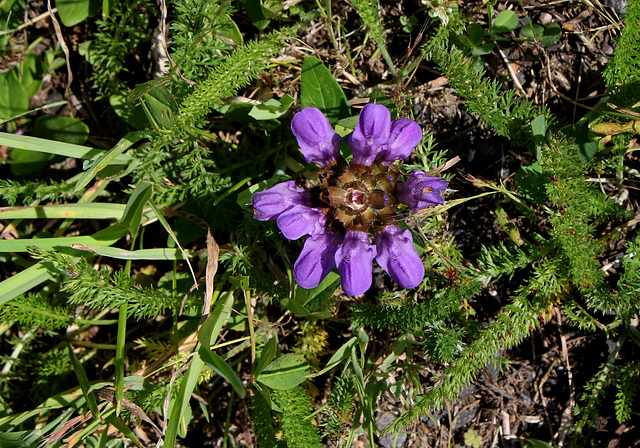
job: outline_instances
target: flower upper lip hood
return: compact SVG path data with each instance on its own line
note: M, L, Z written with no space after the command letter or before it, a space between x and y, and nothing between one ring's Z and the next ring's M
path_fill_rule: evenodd
M291 181L283 182L252 196L255 218L259 220L274 220L286 238L294 240L308 234L301 253L294 265L293 274L296 281L301 287L308 289L318 286L330 271L337 267L344 292L349 295L361 295L372 285L372 263L374 259L403 288L415 288L422 282L425 272L424 265L414 246L411 232L397 226L399 218L398 206L418 210L443 203L448 181L416 170L404 181L401 172L393 162L408 157L421 140L423 131L415 121L404 118L392 121L388 108L377 104L367 104L361 111L355 128L349 139L354 161L347 163L340 155L339 146L343 140L334 130L319 109L308 107L293 116L291 127L306 161L322 166L318 171L319 184L307 191Z
M291 125L291 129L296 138L305 159L309 163L315 163L323 167L334 161L339 155L339 146L344 139L335 132L322 112L318 108L308 107L297 113L293 118Z

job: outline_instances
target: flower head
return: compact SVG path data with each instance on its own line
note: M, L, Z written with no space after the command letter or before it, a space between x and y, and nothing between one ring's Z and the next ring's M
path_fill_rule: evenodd
M374 259L403 288L415 288L421 283L425 272L424 265L414 246L411 232L398 227L399 212L408 208L415 210L444 203L447 181L415 169L407 180L402 181L402 173L393 162L407 158L422 139L422 131L415 121L403 118L393 121L387 107L369 103L362 109L355 129L349 139L354 161L347 163L340 155L339 148L342 138L333 130L325 117L317 108L305 108L293 117L291 127L306 161L320 165L318 172L319 184L306 191L289 180L252 196L255 218L261 220L275 220L285 237L293 240L308 235L301 253L294 266L293 272L296 282L303 288L314 288L336 267L340 275L343 289L349 295L364 294L372 285L372 263Z

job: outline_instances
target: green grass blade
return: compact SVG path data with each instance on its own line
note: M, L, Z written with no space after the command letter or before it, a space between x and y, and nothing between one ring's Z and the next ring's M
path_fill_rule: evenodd
M12 276L0 283L0 306L1 306L18 296L28 291L32 288L52 279L52 277L50 273L42 262L40 262Z
M197 256L197 252L189 250L183 252L176 248L167 248L145 249L130 251L113 247L101 246L93 246L77 244L70 246L75 249L89 251L104 256L117 259L128 260L184 260L185 255L191 258Z
M73 368L90 410L96 420L100 420L101 418L100 412L98 408L96 400L92 393L89 392L90 386L88 379L84 370L70 344L67 345L67 346L71 362Z
M120 307L118 324L116 348L115 363L115 393L117 405L115 414L119 416L121 410L124 385L124 359L126 339L126 328L127 320L128 304L125 304Z
M164 447L172 447L176 446L176 441L178 429L187 407L191 396L196 387L198 378L204 366L204 363L197 352L192 359L181 386L178 395L171 405L169 413L169 417L167 427L165 434Z
M115 224L108 228L100 231L93 235L88 236L48 238L17 239L15 240L0 240L0 252L25 252L29 246L36 246L46 250L55 249L66 249L75 244L79 244L93 246L109 246L117 241L129 232L127 227L120 224Z
M102 169L111 164L123 164L115 162L123 153L125 151L140 140L147 137L147 133L142 131L129 133L124 137L110 150L104 153L85 171L76 184L74 191L78 191L85 187ZM124 164L130 163L133 159L129 158Z
M77 203L75 204L47 205L43 206L23 207L4 207L0 208L0 219L114 219L118 220L122 218L126 206L122 204L98 203Z
M59 155L63 156L89 160L104 155L106 152L100 149L39 138L0 132L0 145L6 145L8 147ZM110 160L109 164L128 164L133 160L130 156L121 154Z

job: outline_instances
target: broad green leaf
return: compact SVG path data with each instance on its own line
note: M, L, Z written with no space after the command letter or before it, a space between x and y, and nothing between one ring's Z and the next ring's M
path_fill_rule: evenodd
M223 18L226 19L225 27L222 27L219 31L220 34L232 40L234 44L238 45L242 45L244 41L243 36L237 24L233 20L230 15L224 15Z
M543 36L544 29L541 25L528 23L522 27L520 31L522 35L528 38L538 40Z
M29 111L29 97L25 89L21 83L18 77L17 67L0 74L0 120L5 119L9 119Z
M481 44L484 40L484 31L482 27L478 24L473 23L469 25L467 29L467 33L469 37L472 44L477 45Z
M138 232L142 218L144 208L153 192L153 184L147 181L144 181L139 184L131 195L128 201L120 223L129 227L131 235L135 237Z
M53 278L45 264L39 262L13 275L0 283L0 307L6 303L35 287Z
M72 117L60 116L43 116L37 118L34 123L33 133L36 137L79 145L83 145L86 141L89 135L89 128L85 123Z
M9 155L10 167L12 173L17 176L28 176L37 173L46 167L54 157L54 155L40 152L22 150L20 149L12 149Z
M516 13L510 10L502 10L497 16L494 21L493 26L493 33L503 33L513 31L517 27L518 23L518 17Z
M329 70L322 64L320 60L312 56L308 56L304 60L302 68L301 81L301 104L303 108L310 107L314 107L320 109L328 119L332 123L340 119L350 116L350 108L348 104L346 96Z
M267 341L263 348L259 358L256 363L253 374L255 376L259 375L263 371L267 364L271 362L277 351L277 342L278 340L275 336Z
M131 104L127 102L124 93L119 92L108 97L110 105L118 116L124 120L133 127L140 130L147 128L150 124L145 111L141 104Z
M5 145L9 147L52 154L89 160L105 156L109 151L72 144L28 136L18 135L0 132L0 145ZM109 163L121 165L130 163L133 159L128 155L120 154L114 158L109 160ZM0 83L0 89L2 88Z
M545 29L540 37L540 41L545 47L549 47L553 46L556 42L562 35L562 30L559 24L555 22L551 22Z
M296 354L285 354L272 361L256 378L257 381L273 389L280 390L288 390L302 383L309 372L309 368L308 364L302 355Z
M479 45L475 47L471 50L472 55L479 56L488 54L492 52L496 44L492 43L489 43L485 44Z
M546 125L546 118L544 114L542 114L537 117L531 122L531 126L534 137L536 148L536 158L539 163L541 162L542 152L542 147L544 146L547 132Z
M221 294L214 309L205 321L199 331L198 336L200 344L206 347L210 347L214 345L218 338L221 329L231 313L234 298L233 291L228 291Z
M544 173L542 169L538 163L534 163L530 165L522 167L516 172L515 179L515 183L519 191L529 200L537 204L544 204L548 199L545 186L551 180L548 174Z
M27 52L24 57L20 65L21 83L25 90L27 97L31 97L35 95L40 91L42 84L42 80L44 73L42 61L41 57L31 52Z
M248 115L259 121L262 120L267 120L276 119L287 113L289 109L296 99L287 94L279 101L272 98L265 103L253 106Z
M156 86L143 95L142 100L150 121L157 123L160 127L169 129L173 127L177 119L176 115L178 111L178 106L174 98L168 90L162 86Z
M248 16L254 26L260 30L265 29L269 24L272 18L275 17L275 13L269 9L264 6L260 0L241 0L244 6Z
M233 388L240 398L244 398L245 394L245 389L243 384L236 372L224 360L224 359L212 351L208 347L200 346L199 352L200 356L206 365L227 381Z
M58 14L63 24L67 27L71 27L85 20L89 15L100 7L100 2L96 0L56 0L55 4L58 10Z

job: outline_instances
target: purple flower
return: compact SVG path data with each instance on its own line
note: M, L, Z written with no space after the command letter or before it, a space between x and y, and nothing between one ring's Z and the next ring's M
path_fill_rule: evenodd
M375 240L377 252L376 261L401 287L409 289L417 287L421 283L425 273L424 265L413 244L413 239L410 230L403 230L394 225L389 225L375 235Z
M420 127L415 121L405 118L401 118L391 123L390 135L385 147L378 157L378 159L383 165L387 165L393 161L407 158L415 147L419 144L422 138L422 131Z
M312 107L308 107L297 113L293 118L291 124L291 129L296 138L305 159L309 163L315 163L323 167L327 166L339 156L339 147L343 139L336 133L320 110Z
M349 164L341 157L339 149L342 139L332 128L320 110L313 108L305 108L294 116L291 127L306 161L320 165L315 185L308 191L299 187L292 181L283 182L252 197L255 218L261 220L274 220L286 238L294 240L308 234L303 248L293 267L294 278L301 287L308 289L318 286L332 269L337 268L344 292L349 295L364 294L372 285L372 264L374 259L402 288L416 288L422 281L425 274L424 264L415 249L410 231L402 229L396 225L401 215L398 205L404 204L416 210L443 203L448 181L416 170L404 182L400 169L392 162L407 158L422 139L422 130L415 121L403 118L392 122L389 110L382 105L368 104L361 111L356 126L349 140L354 160Z
M295 185L294 181L287 181L278 184L266 190L256 193L252 197L252 203L254 211L254 218L263 221L277 219L279 215L296 205L308 205L310 196L309 192Z
M347 230L343 242L337 249L335 253L335 262L341 278L342 287L345 293L349 295L358 295L362 294L368 290L372 283L372 262L376 254L376 246L370 243L369 237L366 232L357 230Z
M378 155L386 146L388 142L391 130L391 116L389 111L386 107L376 104L366 104L360 113L354 132L350 136L349 143L352 150L354 163L369 166L372 164Z
M296 281L300 286L306 289L310 289L316 287L328 274L332 270L336 267L334 257L337 248L342 239L342 235L332 229L327 227L324 232L308 237L305 242L301 253L294 265L293 273Z
M429 176L419 169L415 169L408 180L398 184L397 189L399 201L411 207L414 211L423 209L427 207L439 205L444 203L444 197L448 183L448 181L442 178Z
M277 225L285 237L291 240L296 240L305 235L313 235L321 233L326 223L326 218L323 212L318 208L313 208L302 205L295 205L284 212L277 217Z

